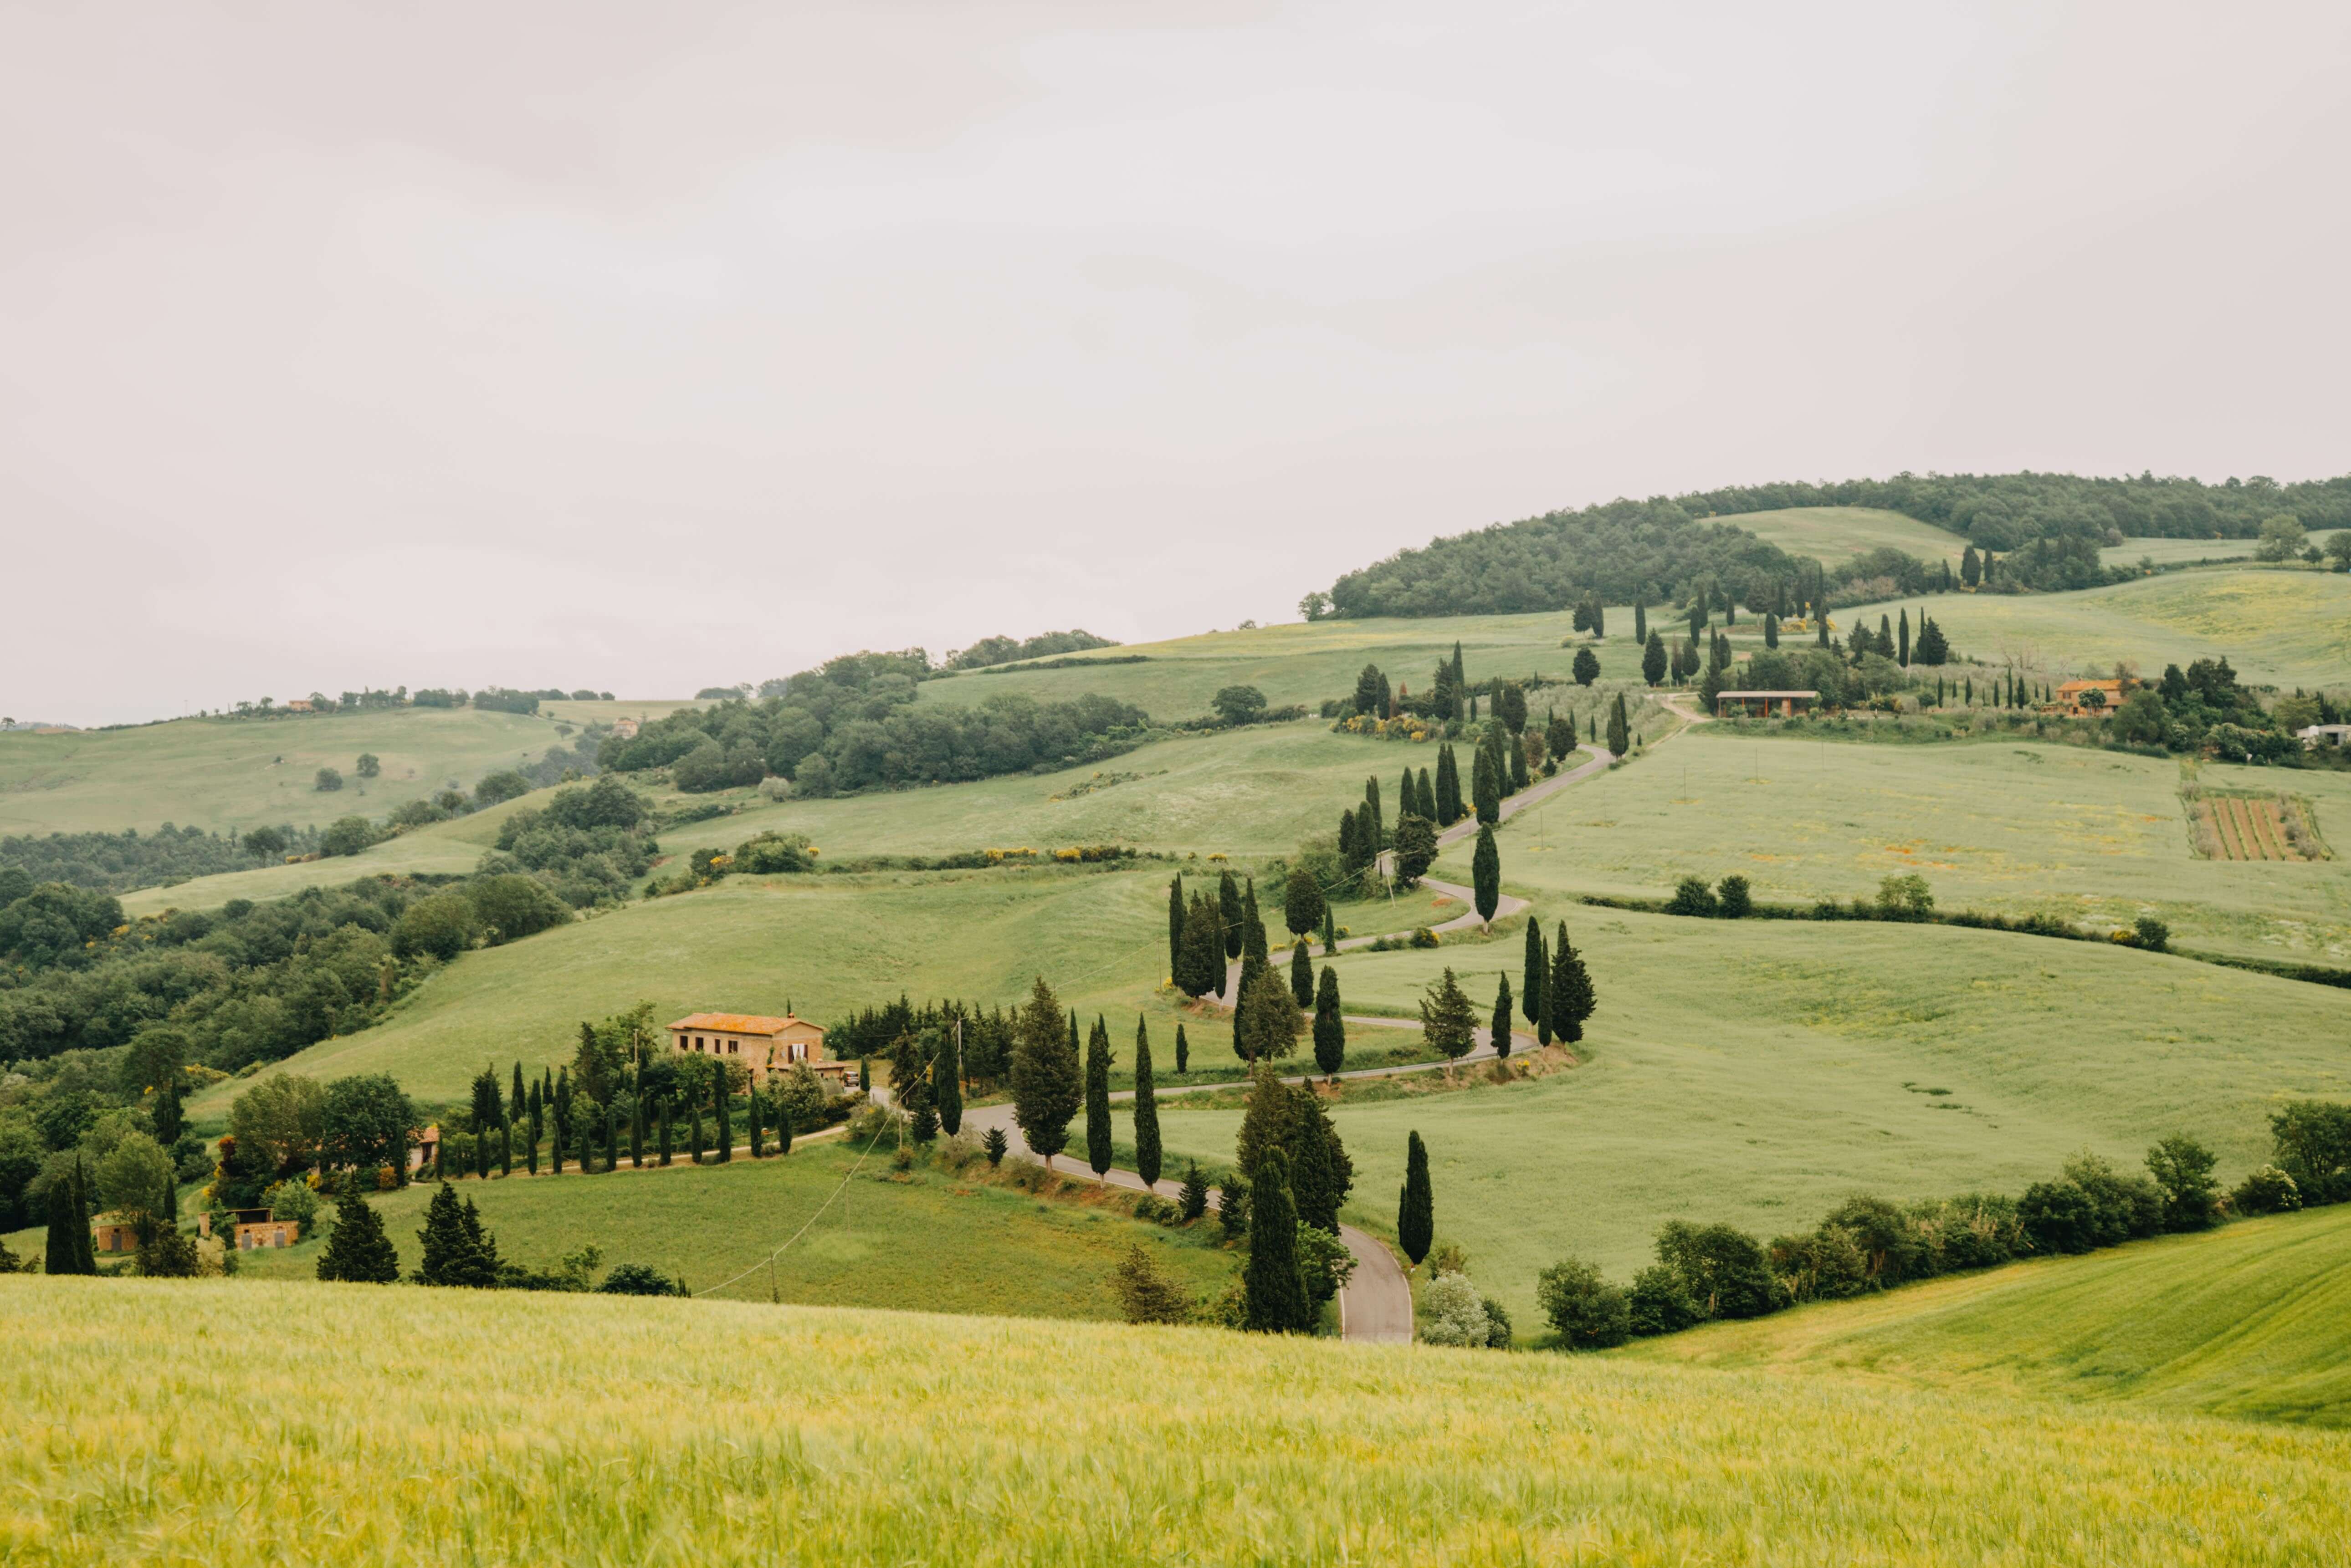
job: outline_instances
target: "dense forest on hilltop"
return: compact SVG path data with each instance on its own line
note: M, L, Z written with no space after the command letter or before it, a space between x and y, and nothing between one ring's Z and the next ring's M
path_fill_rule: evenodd
M1721 516L1813 507L1854 507L1893 510L1947 529L1978 549L2004 556L1994 591L2047 591L2096 587L2118 575L2099 563L2098 550L2131 537L2252 538L2272 517L2290 516L2309 532L2351 528L2351 476L2281 486L2262 476L2211 486L2189 478L2100 478L2022 473L2003 476L1896 476L1889 479L1731 487L1640 501L1622 499L1443 538L1339 578L1327 597L1329 613L1344 617L1529 612L1562 610L1593 593L1610 603L1682 601L1705 584L1748 602L1761 602L1768 583L1803 580L1816 568L1742 529L1708 519ZM1895 551L1880 550L1824 572L1830 603L1877 596L1886 580L1904 593L1921 591L1926 569Z

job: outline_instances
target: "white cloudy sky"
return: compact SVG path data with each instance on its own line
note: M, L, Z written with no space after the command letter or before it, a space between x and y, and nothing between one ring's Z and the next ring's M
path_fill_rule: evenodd
M2301 477L2346 471L2351 9L2334 5L1074 5L127 4L13 0L0 13L0 711L85 724L363 684L589 685L648 697L790 671L837 651L1081 625L1126 640L1290 616L1301 593L1401 545L1554 507L1744 480L2012 466Z

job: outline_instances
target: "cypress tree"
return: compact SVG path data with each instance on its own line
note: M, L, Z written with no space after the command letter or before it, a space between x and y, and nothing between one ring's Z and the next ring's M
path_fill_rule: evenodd
M354 1194L346 1196L338 1202L335 1225L316 1264L316 1275L320 1281L390 1284L399 1281L398 1254L371 1206Z
M85 1275L95 1275L97 1271L94 1249L94 1238L90 1222L96 1208L91 1200L89 1175L81 1159L78 1155L72 1178L73 1201L76 1223L72 1232L78 1273Z
M747 1096L747 1119L750 1157L755 1161L764 1158L761 1094L756 1085L750 1088Z
M1358 831L1364 843L1368 859L1375 860L1380 851L1387 845L1384 817L1377 779L1374 776L1366 779L1364 808L1358 815ZM1369 831L1364 831L1367 818Z
M1060 1022L1058 999L1040 976L1035 982L1029 1000L1015 1014L1015 1043L1009 1071L1015 1118L1031 1149L1047 1164L1066 1146L1068 1123L1081 1103L1082 1085L1073 1031L1065 1045Z
M1570 944L1563 922L1559 925L1550 988L1553 1030L1558 1038L1571 1044L1583 1038L1583 1024L1596 1008L1596 997L1585 965Z
M1433 1239L1433 1201L1426 1147L1416 1130L1408 1134L1406 1175L1401 1190L1397 1228L1399 1244L1416 1268L1426 1256Z
M1261 915L1254 895L1254 880L1249 877L1244 895L1242 924L1242 956L1245 965L1253 962L1260 967L1268 962L1270 949Z
M183 1128L183 1115L180 1081L183 1074L182 1070L174 1069L165 1073L152 1113L155 1140L167 1149L177 1141Z
M1221 995L1225 964L1222 938L1211 904L1205 895L1195 894L1187 916L1185 938L1175 977L1178 988L1196 998L1214 991Z
M1434 818L1441 826L1448 826L1461 816L1460 789L1457 761L1451 743L1442 743L1439 747L1436 779L1436 809Z
M689 1152L692 1163L698 1165L703 1163L705 1142L704 1128L700 1101L696 1098L692 1106L692 1116L689 1133Z
M1541 1015L1543 987L1548 968L1548 958L1539 922L1531 920L1527 928L1522 971L1521 1007L1530 1024L1537 1021Z
M1189 912L1183 895L1181 873L1172 878L1169 886L1169 972L1171 978L1180 977L1183 971L1183 946Z
M1523 746L1513 744L1508 747L1510 778L1513 794L1527 789L1531 781Z
M1302 1271L1297 1239L1297 1213L1290 1184L1290 1166L1279 1148L1269 1151L1250 1178L1252 1209L1249 1260L1244 1272L1244 1327L1259 1333L1306 1333L1312 1327L1313 1310Z
M1817 629L1817 646L1823 649L1828 649L1831 645L1829 617L1824 610L1819 610L1818 613Z
M950 1027L942 1036L938 1055L932 1067L934 1095L941 1125L950 1138L958 1134L963 1113L959 1027Z
M1636 643L1646 644L1648 640L1648 630L1646 614L1646 595L1636 595L1635 606L1635 639Z
M793 1129L789 1104L778 1098L775 1104L776 1123L777 1153L778 1156L789 1155L792 1142Z
M1176 1069L1179 1076L1188 1074L1188 1044L1184 1025L1179 1021L1176 1027Z
M641 1084L632 1097L632 1106L630 1151L632 1168L643 1168L644 1162L644 1147L646 1126L646 1098Z
M1313 1001L1312 1042L1317 1069L1329 1077L1342 1070L1345 1040L1338 978L1333 966L1324 965Z
M1303 936L1313 932L1321 923L1325 902L1313 873L1302 862L1290 871L1285 882L1283 894L1283 914L1286 929L1295 936Z
M714 1081L717 1163L730 1163L732 1145L731 1124L731 1095L724 1063L719 1063Z
M576 1127L577 1142L576 1155L580 1174L594 1174L592 1126L591 1122L584 1118L577 1121Z
M1549 972L1549 956L1546 951L1542 1001L1539 1017L1534 1020L1538 1045L1546 1047L1552 1041L1554 1030L1553 1013L1554 1002Z
M1322 935L1324 956L1333 956L1338 950L1338 937L1335 925L1335 914L1326 904Z
M1421 815L1416 785L1412 768L1408 764L1403 768L1397 797L1399 817L1408 814Z
M1909 622L1906 608L1901 611L1898 629L1897 661L1905 669L1910 664L1911 644Z
M1147 1186L1155 1187L1161 1176L1163 1157L1156 1107L1155 1088L1146 1020L1139 1013L1134 1069L1134 1096L1133 1110L1137 1170Z
M502 1120L499 1142L499 1169L502 1178L511 1175L512 1162L513 1124L510 1116Z
M521 1062L517 1059L514 1064L510 1092L508 1095L508 1109L512 1117L517 1119L523 1117L526 1102L526 1092Z
M1113 1164L1113 1135L1109 1099L1109 1079L1112 1058L1106 1024L1100 1015L1089 1036L1086 1053L1084 1103L1089 1165L1099 1177Z
M1353 809L1344 809L1342 814L1337 832L1337 843L1343 863L1350 873L1359 872L1369 858L1363 850L1358 830L1356 814Z
M1418 814L1432 821L1438 821L1437 804L1429 769L1425 767L1420 769L1418 779Z
M658 1103L658 1145L657 1162L660 1166L666 1167L672 1164L674 1150L670 1099L664 1094Z
M1775 613L1766 612L1763 623L1763 636L1766 648L1770 650L1776 650L1779 646L1779 618Z
M1292 994L1301 1009L1313 1006L1314 1000L1314 975L1308 944L1301 939L1293 942L1290 967L1290 984Z
M1608 727L1606 747L1613 755L1621 758L1626 754L1630 746L1629 723L1624 695L1621 692L1616 695L1611 713Z
M1499 1058L1507 1058L1510 1048L1513 1019L1511 993L1508 975L1506 971L1499 975L1496 1002L1489 1027L1490 1040Z
M87 1218L78 1213L74 1182L70 1176L61 1172L50 1184L43 1268L51 1276L80 1274L78 1253L75 1239L78 1231L87 1228Z
M1473 860L1473 877L1476 904L1481 923L1489 925L1499 903L1500 876L1498 848L1492 825L1480 826Z
M1242 923L1244 912L1238 885L1230 870L1221 872L1217 894L1218 915L1223 927L1223 942L1225 956L1228 961L1239 958L1244 951Z
M1500 784L1496 775L1494 755L1491 747L1480 744L1473 758L1472 780L1474 810L1479 823L1489 827L1499 821Z

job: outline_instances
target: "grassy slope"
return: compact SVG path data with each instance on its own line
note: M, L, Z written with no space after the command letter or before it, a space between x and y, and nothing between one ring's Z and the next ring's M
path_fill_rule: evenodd
M1929 562L1949 557L1956 566L1967 541L1964 537L1894 511L1873 508L1828 507L1795 508L1715 517L1708 520L1744 528L1795 555L1810 555L1833 567L1869 549L1888 546Z
M2207 1235L2161 1239L2079 1259L2039 1260L1850 1302L1817 1306L1750 1323L1724 1324L1635 1347L1628 1356L1718 1367L1771 1367L1859 1374L1914 1385L2033 1393L2260 1420L2351 1426L2351 1207L2246 1221Z
M281 823L320 825L351 813L381 817L402 803L434 794L454 778L469 788L484 773L538 758L567 738L551 719L483 711L413 709L292 717L266 722L191 719L127 729L52 735L0 733L0 833L151 831L167 821L218 831ZM659 714L675 704L561 705L572 723L608 708ZM343 790L321 793L312 787L317 769L337 767L348 780ZM355 776L355 758L366 751L381 759L382 776L363 785Z
M485 1562L692 1563L1627 1563L2126 1565L2325 1561L2351 1530L2344 1437L1802 1379L1731 1375L1604 1361L1374 1347L1176 1330L590 1297L513 1299L455 1291L0 1278L0 1332L26 1348L0 1388L9 1427L41 1436L0 1452L0 1553L22 1564L204 1561L392 1564L453 1553Z
M1916 873L1927 877L1942 906L2021 914L2048 909L2072 919L2126 925L2143 913L2164 917L2182 944L2335 963L2351 961L2351 860L2288 864L2207 862L2194 858L2177 762L2047 744L2000 742L1904 746L1738 737L1719 727L1698 727L1639 762L1583 784L1544 805L1535 821L1514 821L1503 837L1504 881L1517 892L1663 894L1683 875L1745 874L1761 899L1792 903L1873 893L1882 876ZM2206 765L2197 774L2209 788L2286 789L2308 797L2330 842L2351 835L2351 776ZM1439 868L1468 880L1467 853L1454 850Z
M1196 1295L1221 1292L1236 1260L1207 1244L1213 1226L1178 1233L1086 1202L1044 1202L1014 1187L964 1182L927 1163L901 1176L891 1173L888 1146L877 1150L841 1192L862 1151L834 1138L799 1145L789 1157L752 1162L743 1152L729 1165L460 1183L508 1259L543 1268L586 1243L601 1247L606 1263L645 1262L704 1291L758 1264L823 1209L823 1213L778 1260L774 1284L782 1300L808 1304L1115 1320L1119 1309L1102 1281L1131 1244L1141 1243ZM429 1187L421 1184L378 1200L389 1233L412 1269ZM245 1273L263 1279L312 1279L322 1241L315 1236L292 1249L247 1255ZM719 1292L729 1299L768 1301L770 1277L764 1268Z
M2153 1138L2173 1130L2197 1133L2219 1150L2230 1178L2267 1154L2266 1112L2277 1096L2351 1094L2337 991L2128 950L1935 927L1698 922L1552 904L1543 913L1567 921L1601 991L1585 1065L1538 1081L1405 1100L1343 1104L1333 1113L1359 1173L1353 1207L1367 1227L1392 1228L1407 1131L1417 1128L1431 1146L1437 1234L1468 1247L1477 1277L1530 1326L1536 1273L1566 1253L1590 1257L1621 1280L1646 1260L1655 1228L1666 1218L1727 1219L1765 1236L1804 1227L1856 1189L1911 1199L1981 1188L2017 1191L2086 1145L2134 1167ZM1342 989L1350 1006L1409 1006L1443 966L1453 966L1483 1013L1500 967L1518 989L1520 945L1515 932L1491 943L1340 958ZM1162 1117L1170 1155L1230 1158L1238 1112L1186 1110L1171 1100Z
M2134 659L2149 677L2169 662L2185 665L2194 658L2226 656L2243 680L2285 686L2341 686L2351 668L2351 575L2293 570L2237 568L2170 574L2076 593L2010 596L1955 594L1928 597L1926 607L1946 632L1957 655L1997 663L2015 659L2058 676L2093 664L2109 667L2116 658ZM1835 612L1834 621L1842 629L1858 613L1875 622L1917 601L1904 601Z
M2102 549L2099 559L2106 566L2136 566L2143 559L2150 559L2157 565L2246 559L2252 555L2256 541L2242 539L2210 539L2147 537L2126 538L2121 545Z

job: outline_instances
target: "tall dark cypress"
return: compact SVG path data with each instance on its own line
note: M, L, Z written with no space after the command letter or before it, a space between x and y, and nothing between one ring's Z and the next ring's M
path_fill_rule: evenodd
M932 1066L933 1087L936 1111L942 1127L950 1138L958 1134L963 1113L960 1023L959 1019L944 1031L938 1054Z
M1343 1061L1345 1038L1339 985L1334 966L1324 965L1315 995L1312 1030L1313 1051L1318 1070L1327 1076L1338 1073Z
M1477 819L1481 824L1489 826L1499 821L1500 781L1496 776L1494 752L1490 747L1481 744L1473 757L1472 779L1473 802Z
M646 1098L641 1087L632 1094L630 1152L632 1168L642 1168L644 1164L644 1146L646 1128Z
M1911 653L1910 626L1906 607L1900 612L1896 653L1897 661L1905 669L1909 665Z
M1308 944L1302 937L1293 942L1290 969L1290 985L1292 995L1301 1009L1313 1006L1314 977Z
M1541 1016L1544 982L1547 977L1548 956L1538 920L1530 920L1527 929L1522 972L1521 1006L1528 1022L1535 1023Z
M1418 779L1419 814L1432 821L1438 821L1438 808L1429 769L1425 767L1420 769Z
M1616 696L1611 711L1607 734L1606 748L1614 756L1623 758L1630 748L1629 722L1624 696L1620 691Z
M1327 957L1338 952L1338 936L1335 923L1335 914L1326 904L1322 932L1323 956Z
M1221 872L1217 898L1219 915L1224 927L1224 946L1228 960L1238 959L1242 956L1244 940L1242 924L1244 911L1238 884L1230 871Z
M747 1131L750 1157L755 1161L764 1158L764 1130L762 1123L762 1097L755 1083L750 1088L747 1096Z
M1433 1199L1426 1146L1416 1130L1408 1134L1406 1175L1401 1190L1397 1228L1399 1244L1415 1267L1426 1257L1433 1239Z
M775 1103L777 1150L778 1156L788 1155L790 1150L794 1131L789 1105L779 1098Z
M691 1161L697 1166L703 1163L705 1148L705 1135L701 1103L697 1097L692 1103L692 1115L689 1131L689 1151Z
M1646 614L1646 596L1636 596L1635 610L1635 642L1640 643L1646 643L1648 637L1648 629Z
M594 1143L592 1136L592 1122L582 1117L576 1122L577 1146L576 1158L581 1174L594 1174L593 1157Z
M1184 1025L1179 1021L1176 1027L1176 1071L1179 1076L1188 1074L1188 1042Z
M1434 820L1443 826L1448 826L1462 815L1458 773L1453 747L1449 743L1442 743L1439 747L1436 778L1436 796Z
M514 1064L511 1089L508 1096L510 1115L518 1120L523 1116L526 1101L526 1092L521 1063L517 1058Z
M731 1098L724 1062L719 1064L715 1079L715 1113L716 1141L716 1157L718 1163L730 1163L732 1145L731 1121Z
M96 1207L91 1200L89 1173L78 1155L72 1177L74 1208L77 1220L73 1234L78 1270L82 1275L95 1275L97 1271L94 1249L94 1238L90 1222Z
M1553 1033L1562 1040L1572 1044L1583 1039L1583 1025L1596 1008L1596 996L1584 963L1571 945L1563 922L1559 925L1557 941L1554 947L1550 988Z
M1163 1154L1156 1106L1155 1087L1146 1021L1139 1013L1134 1068L1134 1095L1133 1110L1137 1170L1147 1186L1155 1186L1162 1172Z
M1261 1333L1306 1333L1312 1327L1313 1309L1303 1274L1297 1239L1298 1221L1287 1158L1279 1148L1269 1151L1250 1176L1251 1199L1249 1257L1244 1271L1244 1327Z
M54 1276L79 1274L78 1253L75 1239L77 1232L87 1228L87 1218L78 1213L74 1182L70 1176L61 1173L50 1183L43 1267L45 1273Z
M1183 971L1183 944L1189 913L1183 895L1181 873L1171 879L1169 889L1169 973L1171 977L1179 977Z
M158 1092L152 1113L155 1140L168 1150L177 1140L183 1128L183 1115L181 1088L182 1070L174 1069L166 1072Z
M1498 847L1492 825L1484 825L1479 830L1472 862L1475 902L1481 923L1489 924L1499 904L1500 876Z
M1377 778L1374 776L1366 779L1364 802L1358 818L1358 831L1366 843L1368 858L1375 860L1380 851L1387 845L1384 817ZM1369 824L1368 834L1364 833L1364 819L1367 814Z
M499 1138L499 1169L502 1177L512 1175L513 1119L509 1116L502 1119Z
M670 1099L665 1094L658 1103L658 1143L657 1164L664 1168L672 1164L674 1150Z
M1244 895L1242 919L1242 957L1245 965L1263 966L1269 959L1269 946L1262 917L1254 894L1254 876L1249 878Z
M1399 818L1405 814L1420 815L1417 789L1412 768L1408 764L1403 769L1397 794L1397 813Z
M1112 1059L1105 1020L1100 1015L1089 1036L1085 1061L1084 1100L1089 1165L1099 1177L1113 1164L1113 1137L1109 1096L1109 1080Z
M602 1133L602 1155L607 1172L618 1169L618 1118L617 1108L608 1103L601 1111Z
M1511 992L1508 974L1504 972L1499 976L1498 992L1489 1027L1491 1041L1499 1058L1507 1058L1510 1051L1513 1019Z

